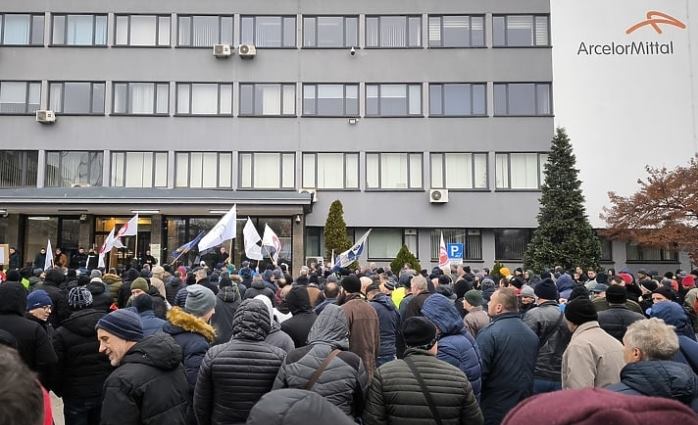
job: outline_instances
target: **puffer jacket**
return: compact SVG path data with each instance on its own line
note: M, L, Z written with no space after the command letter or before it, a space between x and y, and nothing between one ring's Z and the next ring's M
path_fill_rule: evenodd
M273 389L288 388L306 389L306 386L315 372L335 348L342 351L333 358L322 372L311 390L321 395L349 416L360 416L363 408L364 398L368 385L368 376L361 360L357 355L349 351L347 318L339 306L329 304L323 311L315 322L308 336L309 345L289 352L276 377Z
M90 282L87 286L88 291L89 290L93 297L93 301L90 307L92 309L106 313L109 313L111 304L113 303L112 299L111 294L106 291L107 287L104 283L97 281L93 282Z
M113 370L108 359L104 354L99 352L99 343L95 326L106 313L93 309L88 309L74 312L55 333L53 343L58 359L58 363L55 368L53 390L59 396L66 399L80 399L100 397L106 379Z
M569 299L571 293L575 286L574 280L569 274L565 273L560 276L556 282L556 284L560 297L560 298Z
M563 354L569 343L571 335L566 325L564 317L556 301L547 301L528 311L523 317L524 323L535 333L539 340L539 347L534 375L538 378L551 381L561 382L561 366Z
M665 323L674 327L679 340L679 349L672 360L688 365L693 369L694 373L698 374L698 342L696 342L693 332L686 314L679 304L672 302L661 302L653 305L650 316L662 319Z
M401 327L401 318L399 313L392 302L391 298L387 295L379 293L368 303L374 308L378 316L380 332L380 342L379 357L395 357L397 353L397 347L403 345L400 331Z
M123 283L121 277L115 274L108 273L103 275L102 280L107 285L110 294L112 298L112 302L114 303L118 302L118 295L121 287Z
M216 345L230 341L232 334L232 325L234 314L241 302L241 298L237 286L225 286L220 288L216 300L215 312L211 319L211 324L216 331L216 338L212 345Z
M187 382L181 362L182 357L181 350L169 335L161 333L143 339L131 348L123 358L121 364L106 380L103 391L106 402L102 404L100 425L188 425L188 414L190 407Z
M275 318L274 311L271 300L267 297L263 295L258 295L253 299L258 300L264 303L269 313L271 322L271 328L265 340L269 344L279 348L287 353L295 349L294 343L291 337L281 329L281 326Z
M354 421L348 417L338 408L316 393L300 389L280 389L271 392L262 397L252 410L247 421L247 425L325 425L329 424L338 425L355 425Z
M598 321L601 328L615 338L622 342L624 336L629 325L645 318L643 315L630 311L625 305L612 305L609 309L604 311L598 312Z
M151 310L145 310L138 313L141 318L144 336L148 336L152 335L161 331L167 322L168 321L156 317L154 312L151 308Z
M199 425L224 425L245 423L252 407L263 395L271 390L275 378L286 354L283 350L263 342L270 329L270 317L267 309L260 300L244 300L237 309L233 322L233 334L230 342L212 347L206 355L201 365L196 385L194 400L195 415Z
M661 397L675 400L691 407L698 412L698 378L687 365L672 361L658 361L644 361L628 364L622 369L620 374L621 382L607 387L608 390L628 395L640 395L654 397Z
M440 334L437 346L437 358L446 362L458 368L465 374L469 381L476 397L479 401L482 387L482 361L477 343L465 329L464 323L451 300L439 294L435 294L426 299L422 307L422 314L438 327Z
M293 339L295 347L298 348L305 346L307 342L307 338L311 328L317 317L311 306L307 288L304 286L294 285L291 289L286 298L286 303L293 316L289 319L281 323L281 329L289 335Z
M423 392L417 379L405 359L390 362L380 367L376 372L370 386L363 417L365 425L385 425L390 424L413 425L434 425L435 421ZM429 352L414 348L408 348L405 353L405 358L414 363L431 394L443 425L483 424L483 417L467 377L457 368L437 359Z
M169 304L173 306L176 305L175 298L180 289L184 289L185 285L180 279L175 276L171 276L166 283L165 288L166 298Z
M274 291L269 288L265 285L264 280L257 279L252 281L251 285L246 290L244 296L245 299L250 299L255 297L258 295L264 295L268 297L273 300L275 295Z

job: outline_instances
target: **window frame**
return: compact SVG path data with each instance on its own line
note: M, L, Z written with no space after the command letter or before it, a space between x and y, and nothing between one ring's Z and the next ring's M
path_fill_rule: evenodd
M373 82L364 84L364 118L425 118L424 109L424 84L420 82L418 83L405 83L401 82L397 83L390 83ZM382 98L381 93L383 85L403 85L406 87L407 113L404 115L381 115L381 100ZM409 114L410 104L410 86L419 86L420 100L420 114ZM378 90L378 114L368 114L368 92L369 86L377 86Z
M15 161L19 163L20 176L19 178L20 182L18 186L11 186L13 185L4 186L0 181L0 188L10 188L33 187L37 187L39 166L38 159L39 150L9 149L5 149L0 151L0 155L6 152L14 152L19 153L20 157L19 161ZM31 160L35 159L35 168L33 177L34 185L28 183L32 176L29 175L29 165ZM32 153L35 158L29 158Z
M626 263L631 264L676 264L680 263L679 254L678 250L672 250L667 248L646 246L633 244L629 241L625 242L626 258ZM645 259L645 249L658 249L661 259L657 260L651 259ZM639 258L631 258L630 254L631 250L630 251L631 246L635 247Z
M368 237L366 241L366 257L368 261L390 261L394 260L399 252L400 248L396 251L394 257L373 257L370 255L371 249L371 245L370 240L372 235L381 231L392 231L396 233L399 232L400 234L400 247L405 246L405 232L406 228L400 227L374 227ZM416 255L418 253L412 253Z
M429 14L427 17L427 23L426 27L427 31L427 47L437 49L487 49L487 18L485 14ZM443 18L445 17L468 17L469 23L469 37L471 42L469 46L443 46L444 32L444 27ZM483 22L483 41L482 45L478 45L476 46L472 45L472 35L473 31L472 26L472 17L482 18ZM430 28L430 20L433 18L439 18L441 41L440 45L433 45L429 36Z
M210 117L214 118L219 117L227 117L229 118L234 116L235 90L235 84L232 82L188 81L174 81L175 93L175 99L173 116L178 117ZM216 85L217 89L217 109L218 113L214 114L196 114L191 112L192 108L193 91L191 85ZM231 87L231 98L230 113L220 113L221 107L221 86L228 85ZM189 85L189 91L188 108L190 112L186 113L180 112L178 111L179 103L179 87L183 85Z
M298 118L298 84L295 82L238 82L238 118ZM261 115L255 113L257 101L256 90L256 85L278 85L280 90L279 104L280 108L280 114L268 115L261 114ZM283 114L284 98L284 86L294 86L294 114ZM243 113L242 103L243 101L242 90L243 92L243 86L252 86L252 113Z
M295 191L297 186L297 162L296 152L292 151L269 152L259 151L238 151L237 170L237 190L242 191ZM256 188L254 179L255 175L255 160L254 158L256 153L265 154L275 154L278 156L279 164L279 187L275 188ZM292 187L283 187L284 170L283 161L283 155L292 155L293 159L293 183ZM250 181L251 185L249 187L243 186L243 168L242 164L243 158L246 154L250 156Z
M109 178L110 187L131 188L141 189L168 188L169 172L169 151L147 151L125 150L113 150L109 152L110 156L110 163ZM127 158L127 153L139 153L143 154L148 153L152 154L151 186L126 186L126 175L128 171ZM165 154L165 171L167 174L165 177L165 185L156 185L157 163L157 154ZM117 154L123 154L123 168L121 172L122 185L115 185L114 156Z
M186 13L184 14L176 14L176 30L174 44L171 46L177 48L200 49L210 49L214 46L193 46L191 40L189 45L180 44L180 18L189 18L190 20L189 28L190 38L193 33L194 25L194 17L218 17L218 42L213 44L223 44L221 40L222 30L222 18L231 18L232 23L231 30L231 37L232 39L230 44L232 47L234 43L235 27L235 18L234 14L193 14Z
M495 191L500 192L540 192L544 181L544 177L543 173L545 169L545 164L547 161L541 163L541 156L544 155L549 156L550 152L537 151L533 152L523 152L519 151L513 152L501 152L497 151L495 154ZM511 154L537 154L537 172L538 186L536 189L530 188L511 188ZM496 177L497 169L497 155L507 155L507 172L508 182L507 187L497 187Z
M364 182L366 192L423 192L425 183L424 174L424 157L423 152L406 151L398 152L379 152L371 151L365 153ZM384 154L407 154L407 188L384 188L383 185L381 173L381 156ZM370 187L368 182L369 166L368 155L378 155L378 187ZM413 171L410 162L410 155L417 155L420 159L421 187L410 187L411 178Z
M243 36L242 32L243 28L243 19L248 18L252 18L253 22L252 24L253 30L253 41L252 43L256 49L298 49L298 32L299 24L297 15L287 14L240 14L238 36L239 34L239 45L245 44L247 43L243 43ZM277 47L259 46L257 42L257 17L275 17L280 19L281 29L281 46ZM293 46L283 46L285 39L284 40L285 28L285 18L293 18L295 23L294 34L295 41Z
M45 23L46 19L44 13L30 12L23 13L9 12L0 13L0 46L5 47L44 47L46 42ZM8 15L29 15L29 43L25 44L4 43L5 36L6 22L5 17ZM42 21L41 29L42 35L42 39L41 43L31 43L34 35L34 17L41 17Z
M489 152L485 151L459 152L446 151L441 152L429 152L430 184L432 189L443 189L455 192L487 192L491 191L490 184L490 175ZM471 188L453 188L449 187L446 177L446 154L471 154L471 176L473 187ZM475 157L477 154L485 157L485 170L486 174L485 179L486 183L486 187L482 188L474 188L476 179L475 166ZM441 155L441 166L443 187L440 187L434 184L433 177L433 170L431 166L435 155Z
M170 117L170 95L171 87L170 82L166 81L111 81L111 107L110 116L130 116L153 117ZM131 84L151 84L154 86L153 107L153 112L141 114L142 113L122 112L115 112L116 106L115 85L126 84L126 104L127 110L131 109L130 96L131 98L130 87ZM167 84L167 103L168 111L165 113L157 113L158 93L158 85L162 85Z
M355 192L361 190L360 173L360 167L361 161L359 152L301 152L301 187L321 191L344 191L348 192L351 191ZM335 154L342 155L343 167L342 174L343 188L322 188L318 187L318 171L319 165L318 158L318 154ZM355 156L357 161L356 174L357 187L347 187L347 162L350 155ZM304 180L303 171L305 168L305 161L306 155L314 157L314 184L311 186L306 186Z
M516 49L537 48L539 49L552 48L552 40L550 14L538 13L496 13L492 15L492 29L491 33L492 41L492 48L511 48ZM521 16L532 17L533 23L534 44L529 46L512 46L508 45L508 39L509 37L507 23L508 25L508 18L514 16ZM547 45L535 45L536 21L536 17L545 17L547 20ZM504 17L504 45L499 45L495 44L495 27L494 20L499 17Z
M147 13L114 13L113 22L113 41L110 47L121 48L172 48L172 37L173 33L172 28L172 16L167 14ZM134 16L151 16L156 18L156 24L155 28L156 38L156 44L152 45L131 45L131 18ZM127 44L118 44L117 39L118 25L117 21L119 17L127 17ZM168 18L170 22L169 25L169 38L167 44L160 44L160 25L161 18Z
M495 249L495 261L510 261L519 262L523 260L523 256L528 246L532 242L533 234L535 229L527 228L498 228L493 230L494 241ZM498 255L497 249L498 245L498 235L507 230L525 231L528 237L528 241L525 245L521 258L506 258Z
M360 47L359 33L360 29L360 15L324 14L326 15L302 15L302 20L301 49L341 49L354 48L358 50ZM343 18L342 30L343 32L343 46L318 46L317 18L339 18ZM313 19L315 27L315 46L306 46L305 27L305 19ZM356 44L350 46L347 42L347 18L352 19L356 19ZM298 27L298 22L296 26Z
M420 49L424 48L424 28L423 15L419 14L367 14L364 18L364 49ZM405 17L405 34L406 46L392 47L381 46L381 22L384 17ZM409 18L419 18L420 22L419 27L420 29L419 46L409 46ZM372 18L378 18L378 29L377 38L378 42L377 46L368 46L368 20Z
M42 81L38 80L0 80L0 93L1 91L1 87L3 83L25 83L25 112L0 112L0 116L28 116L35 115L36 111L41 109L42 83ZM29 113L29 97L31 84L39 84L39 101L38 106L36 110Z
M427 88L428 93L429 115L430 118L489 118L488 107L487 82L429 82ZM445 105L444 86L448 85L466 85L470 86L470 108L472 112L474 109L474 97L472 94L472 86L483 86L484 90L484 112L481 114L476 114L472 113L468 115L456 114L445 114ZM431 108L431 90L432 86L441 86L441 104L442 114L433 114Z
M104 152L100 150L48 150L45 152L44 171L44 187L74 187L72 186L54 186L49 184L48 162L49 155L53 153L58 153L58 169L60 173L63 168L63 157L60 153L79 153L88 155L88 161L90 161L90 155L93 154L100 156L102 160L101 163L100 172L96 178L99 183L101 184L89 185L89 187L105 187L105 183L103 179L104 167ZM91 170L91 166L88 169L88 180L91 180L92 175Z
M550 82L542 82L538 81L534 82L530 81L523 81L519 82L493 82L493 98L493 117L498 118L515 117L554 117L553 102L553 84ZM510 85L533 85L534 93L534 101L536 108L536 113L532 115L530 114L509 114L510 104L509 89ZM538 113L538 86L548 86L548 103L550 107L550 111L547 113ZM498 114L497 111L496 94L497 86L505 86L507 103L506 106L506 114Z
M109 17L107 13L51 13L50 18L50 39L49 46L52 47L88 48L105 48L109 47L109 42L108 38L109 32ZM92 43L88 45L83 45L67 44L68 20L70 16L92 16ZM63 36L63 43L54 43L54 39L55 21L56 17L65 17ZM106 19L106 25L104 37L104 44L96 44L96 22L98 16Z
M233 189L234 163L233 151L219 151L174 151L174 188L208 189ZM192 186L191 182L192 180L192 154L210 154L212 153L216 155L216 182L215 186L203 186L203 176L202 179L202 186ZM220 173L221 155L230 155L230 185L228 186L221 185ZM179 156L186 153L187 161L187 186L182 186L177 184L178 177L177 175L179 160Z
M440 234L446 231L446 236L444 239L445 244L448 244L451 239L449 236L452 232L463 232L464 238L464 256L462 260L464 263L473 262L482 262L483 260L482 229L478 228L456 227L435 228L429 229L430 233L429 235L431 244L430 247L430 261L434 262L438 262L439 244ZM469 234L472 232L477 232L477 237L479 238L480 250L479 256L471 256L471 242L469 238L472 236L476 236L475 233ZM436 244L433 243L435 238L434 232L440 232L436 236L437 240Z
M315 118L356 118L360 117L361 111L360 112L361 106L360 83L345 83L337 82L339 83L327 82L317 83L313 82L305 83L305 82L301 84L301 104L302 110L300 116L302 117ZM331 86L333 85L337 86L341 85L343 89L343 106L344 114L340 115L328 115L316 113L311 115L305 111L305 88L311 86L315 87L315 95L314 100L316 112L318 111L318 86ZM347 108L347 86L355 86L357 95L357 114L349 114L346 112Z
M50 110L52 102L51 97L51 88L53 84L61 84L61 112L54 111L57 115L68 116L107 116L107 107L106 103L107 87L106 81L88 81L62 80L60 81L48 80L48 86L47 105ZM102 84L104 87L104 95L103 112L92 112L70 113L62 112L65 108L65 83L83 83L90 84L90 100L89 102L90 110L92 110L94 102L94 84Z

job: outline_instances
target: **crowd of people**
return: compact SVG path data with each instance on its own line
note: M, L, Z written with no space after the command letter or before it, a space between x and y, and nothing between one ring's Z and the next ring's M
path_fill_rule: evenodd
M554 424L631 423L635 424L698 423L698 317L698 270L660 275L650 272L553 269L539 275L522 269L473 270L462 265L424 270L401 269L398 274L372 265L332 271L315 265L303 267L294 279L285 265L257 270L244 261L239 269L229 262L193 267L145 264L124 270L88 268L88 260L72 269L69 263L46 270L9 269L0 287L0 423L11 425L52 424L48 390L63 398L65 425L349 424Z

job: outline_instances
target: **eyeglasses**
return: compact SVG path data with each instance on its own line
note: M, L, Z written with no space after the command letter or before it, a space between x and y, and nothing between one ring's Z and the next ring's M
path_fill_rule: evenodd
M48 305L47 306L43 306L42 309L47 312L51 312L52 310L52 306Z

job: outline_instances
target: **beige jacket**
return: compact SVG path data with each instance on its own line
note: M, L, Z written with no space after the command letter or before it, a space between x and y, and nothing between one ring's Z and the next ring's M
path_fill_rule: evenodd
M466 328L469 332L473 338L476 338L481 329L487 326L490 322L490 318L487 313L488 312L483 311L483 307L474 307L469 313L464 316L464 321Z
M562 389L595 388L603 387L620 382L620 371L625 365L623 350L623 345L617 340L601 329L597 320L581 324L575 331L568 346L563 355L562 362Z

